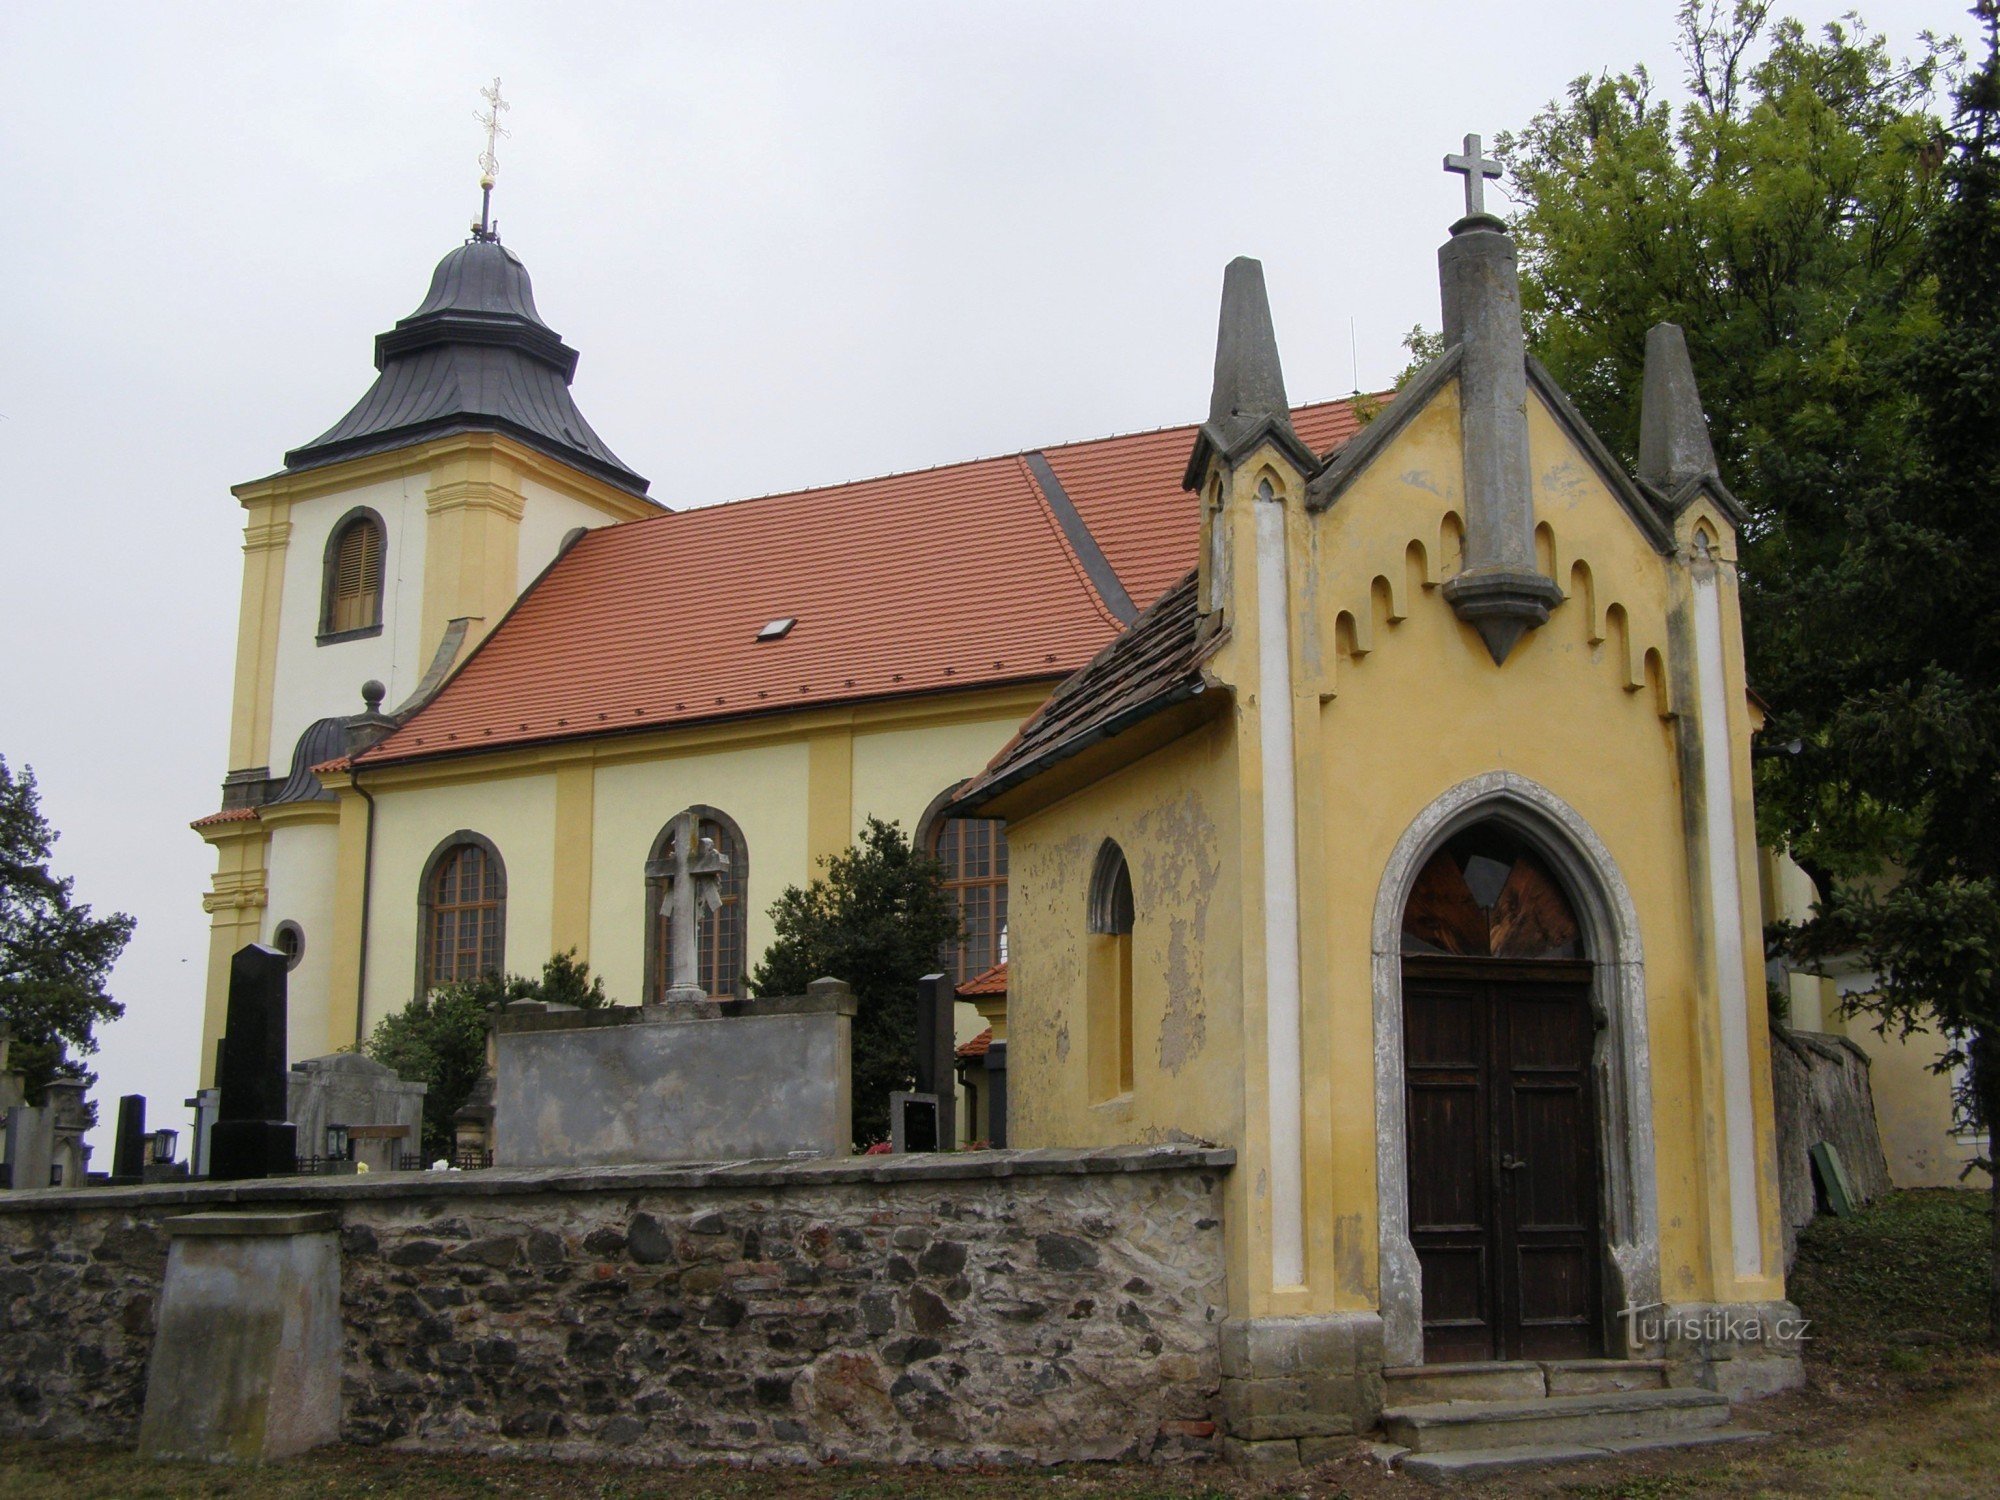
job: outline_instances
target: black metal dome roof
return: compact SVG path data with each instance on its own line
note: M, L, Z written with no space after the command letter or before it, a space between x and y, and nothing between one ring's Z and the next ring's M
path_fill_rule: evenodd
M497 430L631 493L644 495L649 482L626 467L604 444L577 409L569 389L578 357L539 317L525 265L496 239L476 237L450 252L437 266L423 304L376 339L377 380L360 402L332 429L285 456L287 471L313 468L455 432Z

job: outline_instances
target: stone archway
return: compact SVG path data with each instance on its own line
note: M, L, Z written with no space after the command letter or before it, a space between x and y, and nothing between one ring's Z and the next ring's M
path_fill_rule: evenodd
M1412 1366L1423 1360L1422 1282L1410 1235L1404 1087L1402 926L1404 911L1421 869L1447 840L1474 823L1491 822L1507 828L1533 847L1563 884L1579 918L1583 955L1591 961L1591 1003L1599 1024L1591 1065L1601 1179L1599 1211L1606 1249L1602 1281L1609 1352L1623 1353L1621 1308L1655 1305L1660 1299L1660 1258L1643 954L1636 911L1610 852L1575 810L1539 784L1511 772L1491 772L1453 787L1424 810L1398 840L1378 889L1372 933L1380 1293L1387 1363Z

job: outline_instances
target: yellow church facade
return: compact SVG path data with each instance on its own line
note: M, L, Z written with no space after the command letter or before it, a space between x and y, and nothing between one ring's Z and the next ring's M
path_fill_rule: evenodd
M1258 266L1238 261L1226 281L1213 404L1185 478L1205 504L1200 568L1055 696L953 808L1005 819L1013 863L1009 1025L1015 1145L1219 1140L1240 1153L1227 1189L1233 1334L1224 1333L1225 1400L1241 1433L1287 1439L1371 1421L1383 1372L1451 1361L1689 1355L1689 1326L1733 1328L1704 1347L1701 1380L1740 1395L1797 1382L1797 1353L1769 1342L1786 1320L1750 768L1751 726L1736 594L1736 506L1716 478L1678 329L1657 329L1649 348L1648 457L1635 484L1522 350L1511 245L1497 219L1467 218L1443 253L1448 351L1328 463L1291 430Z
M245 522L238 660L223 807L194 825L215 852L203 1051L206 1083L224 1021L230 955L248 941L277 945L291 955L289 1047L297 1059L357 1046L380 1021L438 983L494 969L534 975L553 954L575 952L623 1004L658 998L665 970L657 868L673 820L693 808L732 857L724 909L703 920L703 979L715 993L733 994L774 937L770 906L851 844L871 817L895 823L943 861L968 929L950 964L969 980L1006 957L1007 847L997 822L940 819L940 804L999 751L1055 685L1110 640L1195 554L1199 508L1177 485L1191 426L698 509L672 511L591 430L568 393L577 356L541 321L523 264L480 233L440 262L422 305L376 341L377 380L350 414L270 476L235 487ZM1328 451L1356 428L1351 402L1302 409L1299 422ZM967 1036L984 1023L964 1005Z
M696 510L665 510L590 429L568 396L577 356L540 319L521 263L483 231L440 263L425 303L377 341L377 383L340 424L237 493L247 520L236 704L223 808L195 825L217 851L205 1055L212 1059L234 949L261 940L292 955L292 1055L340 1050L435 984L576 952L625 1004L658 998L668 969L659 884L687 814L728 858L723 901L698 933L703 987L731 995L772 938L770 904L883 817L943 858L968 928L956 978L1002 963L1010 1145L1062 1147L1206 1139L1237 1152L1225 1189L1229 1319L1221 1337L1226 1427L1238 1440L1286 1442L1367 1428L1390 1376L1450 1365L1664 1361L1675 1379L1753 1395L1800 1378L1783 1273L1733 502L1716 472L1680 331L1653 330L1638 476L1609 455L1524 348L1512 243L1500 221L1469 211L1440 254L1447 352L1365 421L1353 402L1290 406L1257 263L1229 267L1208 422Z

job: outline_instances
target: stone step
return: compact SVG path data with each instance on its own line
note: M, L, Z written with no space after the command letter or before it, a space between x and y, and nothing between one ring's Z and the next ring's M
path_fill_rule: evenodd
M1656 1437L1606 1440L1593 1444L1551 1444L1402 1455L1396 1466L1403 1474L1433 1482L1445 1483L1485 1477L1513 1471L1570 1463L1602 1461L1636 1454L1755 1441L1769 1437L1769 1433L1747 1428L1719 1427Z
M1638 1390L1662 1390L1668 1387L1667 1363L1663 1360L1578 1359L1544 1362L1549 1396L1579 1395Z
M1597 1447L1609 1440L1657 1438L1724 1426L1730 1419L1729 1401L1715 1392L1692 1389L1660 1389L1544 1397L1539 1399L1451 1401L1386 1408L1380 1421L1387 1439L1421 1454L1525 1447Z
M1384 1369L1385 1406L1404 1407L1454 1401L1527 1400L1547 1395L1546 1376L1540 1364L1530 1361L1456 1362Z
M1505 1361L1450 1363L1384 1369L1386 1406L1406 1406L1470 1400L1526 1400L1542 1397L1667 1388L1668 1378L1664 1360L1577 1359L1554 1361Z

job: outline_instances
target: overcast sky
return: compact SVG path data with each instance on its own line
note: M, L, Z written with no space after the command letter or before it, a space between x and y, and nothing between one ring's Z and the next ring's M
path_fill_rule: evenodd
M1438 164L1464 133L1516 129L1577 74L1642 64L1677 80L1671 0L1401 0L1394 4L633 4L59 5L0 0L0 279L9 330L0 362L0 756L34 768L81 900L140 919L113 986L129 1013L102 1038L98 1167L106 1167L115 1096L147 1093L154 1123L180 1125L196 1078L212 857L186 823L220 804L241 568L241 510L227 491L333 424L370 384L373 336L413 309L477 208L478 89L499 74L510 102L495 205L505 243L527 262L543 317L581 353L575 395L599 434L670 505L698 504L1196 419L1204 413L1222 265L1239 253L1264 260L1292 399L1325 399L1392 379L1411 325L1437 323L1434 251L1462 200ZM1903 51L1924 27L1965 34L1963 0L1871 0L1863 14ZM1847 6L1779 3L1815 25Z

